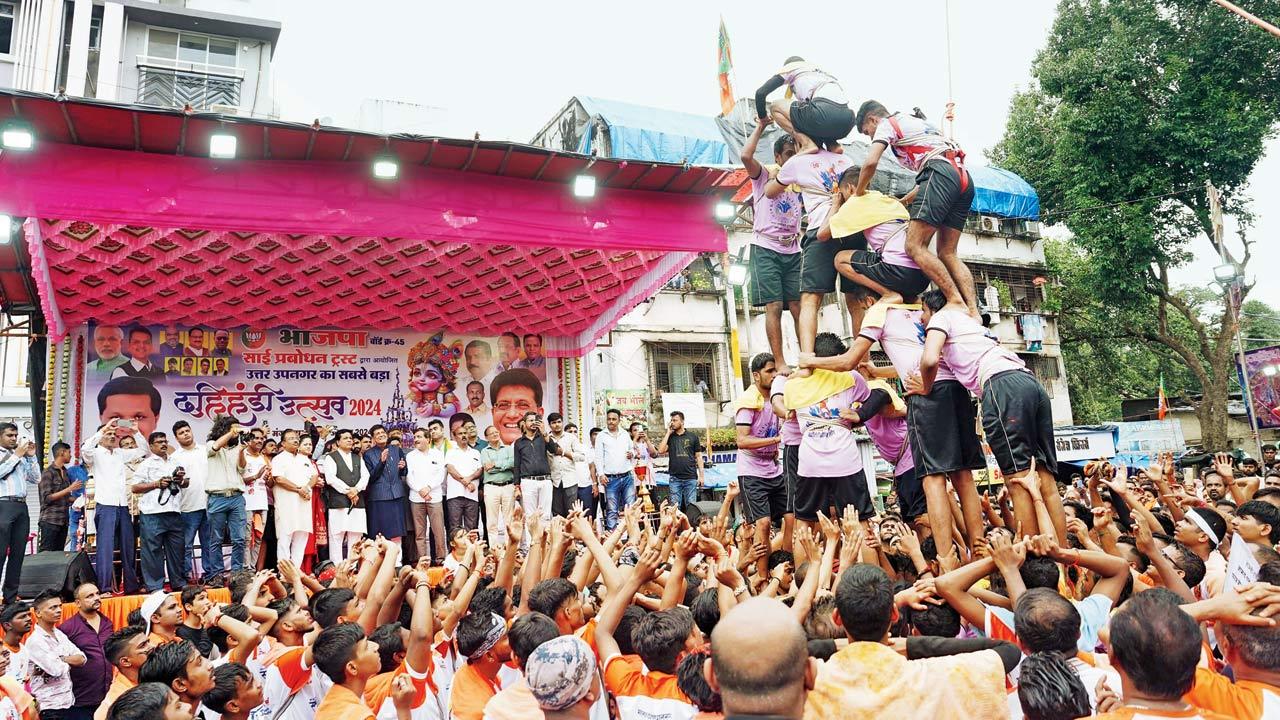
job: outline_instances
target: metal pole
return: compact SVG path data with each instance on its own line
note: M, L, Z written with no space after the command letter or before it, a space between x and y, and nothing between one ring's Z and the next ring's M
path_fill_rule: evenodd
M1258 459L1262 454L1262 445L1260 437L1259 422L1251 397L1252 387L1245 356L1237 307L1238 294L1244 278L1237 276L1227 289L1226 308L1228 321L1234 324L1234 336L1241 375L1242 395L1254 440ZM1207 188L1214 239L1218 247L1221 261L1225 265L1231 262L1227 254L1223 234L1222 209L1218 189L1208 182Z
M1246 20L1265 30L1275 36L1280 38L1280 28L1265 21L1226 0L1212 0L1218 5L1236 14Z

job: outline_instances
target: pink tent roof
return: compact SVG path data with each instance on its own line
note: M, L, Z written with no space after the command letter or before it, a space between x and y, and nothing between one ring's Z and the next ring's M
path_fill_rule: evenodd
M3 92L0 96L0 123L17 118L35 129L35 151L0 153L0 212L26 218L25 235L42 307L54 338L86 321L354 328L358 327L438 329L485 334L507 331L543 333L550 355L583 354L627 312L683 268L699 252L725 250L725 233L711 213L727 174L723 169L599 160L513 144L399 136L390 138L334 129ZM208 136L220 128L238 136L237 160L207 159ZM401 163L398 180L372 179L369 162L388 151ZM574 198L568 185L580 172L596 176L599 191L593 199Z

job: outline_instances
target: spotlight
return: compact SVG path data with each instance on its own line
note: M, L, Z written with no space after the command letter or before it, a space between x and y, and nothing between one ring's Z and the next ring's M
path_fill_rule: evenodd
M22 123L10 122L4 126L0 134L0 145L5 149L26 151L34 148L34 134L30 127Z
M590 198L595 196L596 192L596 180L594 176L587 174L576 175L573 184L573 193L576 197L583 198Z
M734 206L728 202L719 202L715 204L714 212L715 218L722 222L726 222L732 220L735 214Z
M373 173L375 178L382 179L395 179L398 175L398 162L393 156L385 155L375 159L373 165Z
M1217 281L1211 281L1207 286L1210 292L1217 296L1221 296L1225 294L1225 289L1222 284Z
M11 242L13 227L13 220L11 216L6 214L0 214L0 245L6 245Z
M1237 275L1237 267L1233 264L1227 263L1214 268L1214 276L1216 280L1224 283L1228 283L1236 279Z
M237 137L232 134L224 132L217 132L210 136L209 149L209 154L211 158L224 159L230 159L235 158L237 150Z
M1262 372L1264 376L1271 377L1275 376L1279 370L1276 365L1273 364L1262 367Z
M740 287L746 283L748 274L748 268L744 265L736 262L729 265L728 276L728 281L731 285Z

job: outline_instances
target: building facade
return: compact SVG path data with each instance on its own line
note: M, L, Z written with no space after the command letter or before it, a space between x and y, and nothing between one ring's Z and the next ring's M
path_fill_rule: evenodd
M103 100L263 117L276 117L270 69L281 26L279 22L258 16L269 11L273 3L239 0L0 0L0 86Z

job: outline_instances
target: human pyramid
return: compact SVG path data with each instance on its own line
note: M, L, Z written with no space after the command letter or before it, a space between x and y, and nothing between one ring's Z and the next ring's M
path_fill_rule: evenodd
M240 431L228 417L214 432L205 459L227 454L226 471L274 481L275 500L327 483L350 501L326 508L347 520L332 544L342 556L310 573L300 567L312 531L285 529L274 571L233 563L223 604L202 584L150 593L119 628L112 625L94 582L78 586L73 611L52 591L0 608L0 720L268 720L779 719L1020 719L1280 719L1280 476L1219 454L1206 480L1178 476L1169 455L1140 470L1090 462L1079 485L1058 486L1048 397L1033 375L985 329L976 312L972 279L955 250L973 192L960 149L923 121L868 101L854 113L836 80L798 57L756 93L761 122L743 152L756 201L751 295L769 306L771 352L751 359L752 386L734 403L739 473L714 515L679 495L650 514L633 494L636 463L667 453L689 491L701 483L701 447L677 414L656 448L642 431L626 434L617 408L581 442L562 417L525 413L514 449L491 427L482 457L474 421L450 423L451 447L438 420L413 432L415 449L400 464L399 441L377 425L360 451L376 474L443 503L456 524L432 563L425 537L405 538L404 513L358 528L349 512L370 499L359 453L344 475L336 463L356 446L350 429L336 430L324 474L303 462L311 449L297 429L281 433L285 460L265 470L244 460L272 454L262 428L246 429L245 449L228 446ZM891 499L878 511L852 430L863 427L895 474ZM918 175L917 187L900 200L867 190L886 148ZM852 346L816 328L822 296L835 291L837 275L856 326ZM1005 481L998 495L978 494L972 471L985 467L973 396L977 395L984 434ZM496 502L479 533L476 493L513 499L513 477L543 484L546 502ZM797 321L800 352L794 369L782 362L780 316L785 306ZM790 134L773 145L778 167L764 168L752 157L765 126L774 121ZM837 144L855 128L873 139L868 159L856 169ZM149 463L169 462L163 432L152 433ZM462 489L441 493L421 478L446 475ZM765 107L767 95L785 85L794 99ZM889 368L866 361L874 342L889 356ZM550 482L583 468L586 485ZM119 460L111 426L101 458Z
M1050 402L1042 386L1016 354L1002 347L980 320L972 276L956 249L975 192L960 147L918 116L891 112L869 99L854 113L842 88L833 76L795 56L755 93L759 122L741 155L754 184L755 221L750 273L753 302L766 306L771 351L751 359L754 386L738 404L740 476L753 521L786 514L812 526L819 511L853 506L868 523L875 510L851 428L863 427L881 455L894 466L894 486L905 518L923 528L941 528L934 542L945 554L956 536L968 548L980 537L982 508L972 473L987 466L977 432L973 395L978 395L984 433L1003 475L1011 481L1030 476L1046 499L1049 523L1040 526L1030 493L1017 483L1009 486L1014 512L1025 536L1052 532L1060 543L1066 543L1066 525L1054 478L1057 469ZM818 314L824 295L835 292L837 278L854 325L852 348L830 333L817 333ZM915 187L899 200L868 189L885 150L917 175ZM782 359L780 314L785 304L791 308L800 348L798 372ZM761 134L773 122L788 133L774 143L776 167L765 169L754 157ZM860 168L844 154L838 142L855 129L871 138L870 152ZM891 363L879 368L867 360L872 344L879 342ZM785 85L788 99L766 106L766 95ZM962 523L956 524L947 480L956 492ZM888 381L896 378L903 384L905 401Z

